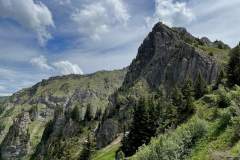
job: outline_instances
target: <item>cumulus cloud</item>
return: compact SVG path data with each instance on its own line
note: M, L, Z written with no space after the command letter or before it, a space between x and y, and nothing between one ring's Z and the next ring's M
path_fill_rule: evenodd
M71 74L83 74L83 72L77 64L72 64L71 62L67 61L59 61L61 62L57 62L53 64L55 66L56 70L60 72L60 73L64 75Z
M194 19L194 15L191 9L187 7L187 6L186 2L179 2L172 0L155 0L155 12L153 16L154 17L147 17L146 20L147 24L151 26L155 23L159 21L161 21L166 24L170 26L175 25L182 25L186 24L190 22Z
M32 62L30 63L42 69L43 70L52 70L53 68L49 65L48 64L47 59L43 56L41 54L41 56L33 58L32 58L30 62Z
M0 0L0 17L3 18L8 18L13 20L17 22L26 28L30 29L36 33L39 41L41 45L44 45L47 40L51 38L51 34L48 31L48 27L52 27L54 26L54 22L50 10L44 4L39 1L27 0Z
M30 61L31 64L38 67L42 70L48 72L50 72L55 75L58 74L66 75L71 74L83 74L83 72L80 67L76 64L74 64L68 61L60 61L49 64L47 58L42 55L41 55L38 57L32 58ZM1 69L0 72L1 74Z
M71 19L78 24L78 29L81 34L84 34L95 40L99 40L100 39L102 34L109 32L114 26L121 25L121 26L126 24L129 20L130 16L125 5L122 1L123 0L107 0L97 1L95 0L88 4L85 4L81 9L77 10L71 15Z

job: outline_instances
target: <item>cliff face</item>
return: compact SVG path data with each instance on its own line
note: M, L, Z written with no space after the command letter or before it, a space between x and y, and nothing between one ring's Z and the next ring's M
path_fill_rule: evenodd
M9 130L8 134L7 135L4 139L1 145L1 158L4 160L10 160L21 159L29 153L30 146L29 141L30 143L30 136L28 126L31 120L28 112L23 112L14 120L13 124Z
M128 101L126 97L133 95L137 97L139 95L151 92L162 87L168 92L176 85L180 86L183 85L185 80L189 79L195 81L199 72L208 84L212 83L217 78L220 68L217 59L209 55L209 53L201 49L201 47L209 47L206 43L206 39L199 39L194 37L183 28L171 28L159 22L148 35L139 48L137 56L129 67L129 69L127 73L122 87L123 91L119 91L116 95L119 97L125 97L126 101ZM119 102L121 98L115 98L117 99L113 107L118 107L117 115L118 121L113 118L108 119L103 122L98 131L97 138L97 146L100 148L105 146L111 142L116 137L118 133L123 127L121 123L123 121L129 121L123 115L128 112L128 108L132 106L127 102ZM110 126L114 126L112 132L108 132ZM213 44L209 39L208 44Z
M126 76L123 86L129 87L133 86L136 81L144 79L151 88L158 88L162 83L168 90L171 85L177 84L181 85L188 77L194 81L199 73L201 73L206 82L210 83L215 80L218 74L218 65L215 59L211 57L205 53L199 50L192 46L191 42L198 40L190 34L186 32L186 30L178 28L170 28L160 23L158 23L153 29L153 31L149 34L140 47L136 58L129 67L129 71Z

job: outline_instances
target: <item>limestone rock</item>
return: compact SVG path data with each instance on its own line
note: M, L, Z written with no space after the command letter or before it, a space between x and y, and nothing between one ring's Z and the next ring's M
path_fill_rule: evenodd
M29 148L29 141L30 137L28 128L28 124L31 122L30 117L28 112L22 112L14 121L14 122L3 142L1 145L1 159L6 160L14 160L23 158L24 156L28 154Z

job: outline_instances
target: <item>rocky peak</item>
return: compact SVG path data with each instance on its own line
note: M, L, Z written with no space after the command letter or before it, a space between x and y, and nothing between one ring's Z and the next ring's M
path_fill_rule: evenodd
M143 80L147 82L148 86L153 89L158 88L161 84L168 88L173 85L178 84L180 85L188 78L195 80L199 72L201 73L205 80L210 83L217 78L218 72L218 65L216 61L212 58L206 54L199 51L193 46L186 42L186 37L191 38L195 38L183 28L171 28L161 23L157 23L154 27L151 33L147 37L139 48L137 57L130 66L124 82L124 87L129 87L133 86L136 81Z
M206 37L202 37L200 40L206 45L209 46L213 46L213 44L210 39Z

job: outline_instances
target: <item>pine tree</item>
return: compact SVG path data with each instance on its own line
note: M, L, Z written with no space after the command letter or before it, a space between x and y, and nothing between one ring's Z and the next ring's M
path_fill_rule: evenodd
M176 86L175 86L172 92L171 98L172 100L173 105L176 106L180 107L183 103L183 95L180 89Z
M195 98L198 99L202 97L203 95L207 93L207 84L205 80L203 78L201 73L199 72L196 80L194 88L195 88Z
M234 86L235 84L240 85L240 64L239 66L240 62L240 43L239 45L232 49L230 55L230 59L228 65L227 71L228 83L230 87Z
M158 125L159 113L159 111L158 113L157 107L154 101L154 97L152 96L151 95L148 99L146 106L147 105L148 118L148 121L145 123L148 123L147 128L148 126L148 131L149 135L148 135L150 138L154 136L155 136L159 123Z
M146 105L146 101L142 98L141 98L139 103L137 104L139 105L134 108L133 120L132 125L129 133L126 137L125 136L122 142L122 146L121 148L123 152L124 152L126 156L130 156L134 154L138 148L139 147L144 144L148 144L150 140L151 137L149 137L149 125L148 121L149 117Z
M88 104L86 110L84 118L85 121L91 121L93 118L92 113L92 109L90 104Z
M93 152L94 152L94 141L90 133L89 132L86 142L84 144L82 152L81 152L79 160L90 160Z
M79 107L77 106L75 106L72 111L71 113L71 117L72 119L73 120L77 122L79 121L80 115Z
M102 115L102 111L101 108L97 108L97 109L94 119L96 120L100 120Z
M218 89L219 85L225 83L223 81L225 77L225 73L223 69L222 68L217 78L216 83L214 87L214 90Z
M184 103L182 110L180 112L181 115L184 115L192 113L193 111L194 93L193 84L191 80L189 78L187 81L186 79L184 86L182 87L182 91Z

